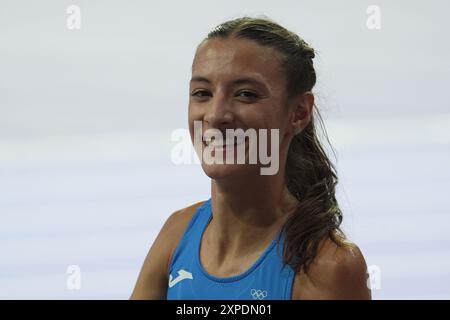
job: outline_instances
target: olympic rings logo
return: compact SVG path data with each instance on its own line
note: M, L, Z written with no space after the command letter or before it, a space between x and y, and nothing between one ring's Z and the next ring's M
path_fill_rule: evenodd
M253 298L253 299L257 299L261 300L267 297L268 294L266 290L251 289L251 294Z

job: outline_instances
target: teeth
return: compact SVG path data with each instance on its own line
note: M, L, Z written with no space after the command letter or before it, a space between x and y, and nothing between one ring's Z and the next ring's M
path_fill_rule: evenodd
M208 139L210 140L206 140L205 142L208 146L221 147L221 146L226 145L226 143L224 144L224 141L221 139Z
M233 134L229 135L230 136L225 136L225 140L221 137L216 137L215 135L209 134L208 135L208 130L203 136L203 140L207 146L220 147L224 147L229 146L238 145L244 142L245 142L245 135L241 135L237 136Z
M220 140L216 139L218 140L214 140L209 144L215 147L219 147L223 146L223 142L224 141Z
M226 140L220 139L216 139L208 138L210 139L205 139L205 142L207 146L220 147L229 146L238 145L244 142L246 138L242 137L238 137L235 139L230 139ZM236 139L236 143L235 141Z

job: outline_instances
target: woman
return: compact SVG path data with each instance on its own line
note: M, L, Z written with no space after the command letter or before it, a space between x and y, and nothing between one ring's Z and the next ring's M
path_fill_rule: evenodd
M244 17L223 23L210 32L197 48L192 67L192 79L190 83L189 124L192 139L195 140L195 122L202 124L202 143L197 150L201 159L205 159L203 153L209 148L210 154L225 156L242 145L238 143L224 145L224 140L209 141L204 134L206 130L214 129L224 133L228 129L277 129L279 170L274 174L261 174L262 163L214 163L202 161L202 168L211 179L211 198L175 212L167 220L149 251L130 299L371 299L371 292L367 285L367 268L363 255L357 246L347 240L340 228L342 215L335 197L337 178L334 167L327 157L316 135L313 113L315 104L312 90L316 80L313 64L314 50L299 37L269 19ZM244 139L245 160L249 159L249 139Z

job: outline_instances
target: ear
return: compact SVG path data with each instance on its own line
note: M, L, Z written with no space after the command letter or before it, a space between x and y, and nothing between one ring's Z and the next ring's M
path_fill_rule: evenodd
M291 119L290 127L291 125L293 135L296 135L302 131L308 124L310 122L314 104L314 95L310 90L301 94L295 99L295 103Z

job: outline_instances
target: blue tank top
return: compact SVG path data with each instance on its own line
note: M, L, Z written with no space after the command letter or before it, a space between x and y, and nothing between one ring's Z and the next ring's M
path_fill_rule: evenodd
M293 268L282 263L282 253L283 238L279 232L255 263L247 270L239 275L228 277L217 277L209 274L202 266L200 260L200 245L204 231L212 218L211 198L197 209L183 235L171 259L169 267L169 283L167 293L167 300L183 299L192 300L202 299L207 300L250 300L254 299L279 300L291 299L293 281L295 274Z

